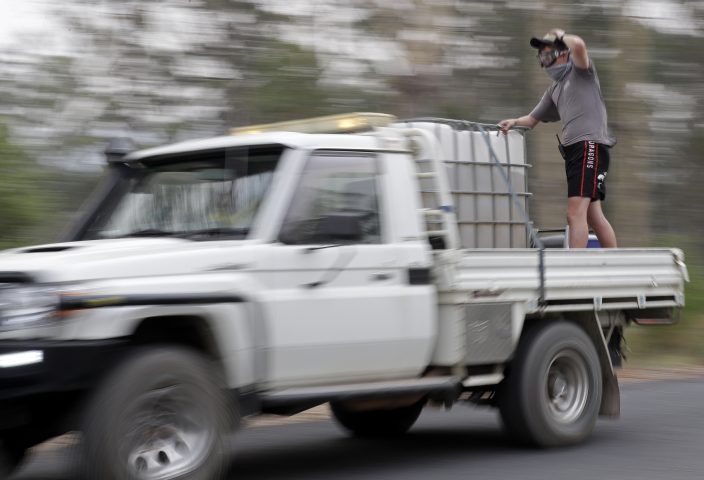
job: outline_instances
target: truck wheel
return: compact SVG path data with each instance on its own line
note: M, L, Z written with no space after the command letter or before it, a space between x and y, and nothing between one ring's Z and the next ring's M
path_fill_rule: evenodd
M83 470L87 479L120 480L208 480L221 478L227 460L226 435L234 424L234 407L228 403L216 366L195 352L176 347L160 347L136 353L113 373L99 390L89 406L83 429Z
M19 465L22 461L25 455L25 448L21 448L14 446L14 444L8 440L4 440L0 439L0 479L4 479L10 476L10 475Z
M343 427L357 436L364 437L377 437L401 435L407 432L413 425L418 418L425 404L425 399L412 405L388 409L383 409L356 411L350 409L339 403L331 403L331 409L334 417Z
M510 435L520 442L541 447L561 446L575 444L586 438L592 431L597 419L601 401L602 389L601 367L595 347L586 333L574 324L565 322L559 323L551 322L528 331L519 346L507 377L499 390L499 409L505 427Z

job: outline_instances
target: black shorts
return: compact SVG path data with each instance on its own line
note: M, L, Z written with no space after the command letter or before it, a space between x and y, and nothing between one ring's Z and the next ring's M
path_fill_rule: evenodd
M605 199L606 191L605 185L609 164L609 147L592 141L582 141L574 144L562 147L562 155L565 160L565 166L568 185L568 197L588 197L593 201Z

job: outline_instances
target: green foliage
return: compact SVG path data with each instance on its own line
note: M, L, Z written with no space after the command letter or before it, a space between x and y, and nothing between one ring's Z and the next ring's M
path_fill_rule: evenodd
M8 129L4 124L0 124L0 169L2 176L0 183L0 235L0 249L16 246L29 242L32 235L32 230L37 227L48 214L45 194L41 186L41 176L37 167L24 153L21 149L11 143L8 137Z
M293 45L278 42L269 48L266 55L257 56L252 65L254 70L261 81L254 89L254 95L250 98L253 105L252 110L261 121L268 122L315 115L328 112L321 112L325 106L325 93L317 85L320 72L314 53L305 51Z
M686 253L686 260L690 281L685 287L685 305L680 320L676 325L668 326L636 326L626 333L633 356L634 362L640 364L656 364L667 358L676 363L704 363L704 295L704 253L701 246L685 239L669 237L658 242L663 245L675 246L679 245Z

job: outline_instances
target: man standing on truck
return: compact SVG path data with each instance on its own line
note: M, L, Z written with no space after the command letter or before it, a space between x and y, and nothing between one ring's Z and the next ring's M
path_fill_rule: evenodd
M589 226L593 228L602 247L613 248L617 246L614 230L604 215L600 202L605 199L605 184L609 163L609 150L617 141L608 131L606 110L595 66L589 57L585 43L581 38L558 29L553 29L541 38L531 38L530 45L538 50L537 56L541 66L553 81L535 108L527 115L518 118L502 120L499 125L504 133L515 126L533 128L541 121L546 122L563 121L563 139L558 147L564 159L568 186L567 220L569 227L569 248L585 248L588 242Z

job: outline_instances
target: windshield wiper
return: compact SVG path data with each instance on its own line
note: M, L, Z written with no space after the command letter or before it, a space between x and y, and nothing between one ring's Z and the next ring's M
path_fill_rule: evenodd
M178 234L178 232L169 231L165 231L157 229L146 229L142 230L139 230L122 235L115 238L136 237L149 237L172 236Z
M181 238L206 237L212 237L219 236L230 237L234 236L239 237L245 237L249 232L249 227L215 227L211 228L180 232L175 235Z
M125 234L114 238L143 237L174 237L191 239L199 237L205 237L209 238L218 236L231 237L245 237L249 232L249 227L215 227L211 228L183 231L167 231L156 229L149 229L139 230Z

